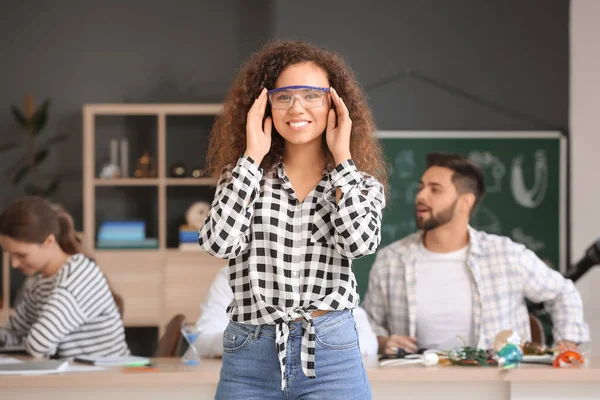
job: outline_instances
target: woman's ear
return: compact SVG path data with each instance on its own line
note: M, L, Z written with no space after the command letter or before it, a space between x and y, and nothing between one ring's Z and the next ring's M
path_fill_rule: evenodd
M54 234L49 234L46 238L43 243L43 246L51 246L56 243L56 238Z

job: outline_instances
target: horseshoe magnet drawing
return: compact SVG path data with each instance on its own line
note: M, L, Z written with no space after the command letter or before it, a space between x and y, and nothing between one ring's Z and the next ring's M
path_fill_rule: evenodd
M526 187L523 175L523 156L513 158L511 176L511 187L513 196L520 205L526 208L536 208L543 200L546 193L548 182L548 169L547 158L544 150L539 150L535 152L535 162L534 169L535 179L531 189Z

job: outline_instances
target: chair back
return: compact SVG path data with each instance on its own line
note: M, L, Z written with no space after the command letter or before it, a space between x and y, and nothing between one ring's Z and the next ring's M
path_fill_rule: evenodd
M182 338L181 329L186 317L182 314L177 314L168 323L164 334L160 339L155 353L155 357L178 357Z
M530 328L531 330L532 342L535 343L544 345L546 341L545 340L545 336L543 326L539 319L533 314L529 314Z

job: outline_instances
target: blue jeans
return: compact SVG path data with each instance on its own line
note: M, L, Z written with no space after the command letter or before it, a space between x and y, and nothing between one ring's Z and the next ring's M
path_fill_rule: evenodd
M275 341L275 326L266 325L256 326L230 322L223 336L223 362L215 399L236 399L253 400L276 399L281 400L304 399L349 400L354 399L371 400L370 387L363 364L358 342L358 336L353 315L350 310L329 312L314 319L316 337L315 360L316 379L308 379L302 371L301 358L302 322L294 322L290 323L290 332L287 344L286 367L286 388L281 390L281 374Z

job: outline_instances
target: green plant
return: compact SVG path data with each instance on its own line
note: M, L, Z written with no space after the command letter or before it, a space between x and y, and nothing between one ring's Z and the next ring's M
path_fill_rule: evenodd
M51 99L46 100L36 108L31 96L27 95L25 99L24 111L11 104L11 111L15 120L22 129L23 134L20 140L16 140L0 146L0 153L15 149L22 148L22 154L13 165L6 170L6 175L12 182L13 186L18 186L23 180L27 181L24 187L25 192L30 195L37 195L49 197L58 189L60 176L48 177L47 173L43 174L41 164L48 156L51 146L65 140L68 135L58 135L44 140L41 144L37 143L48 121L48 111Z

